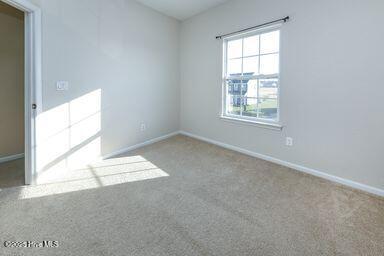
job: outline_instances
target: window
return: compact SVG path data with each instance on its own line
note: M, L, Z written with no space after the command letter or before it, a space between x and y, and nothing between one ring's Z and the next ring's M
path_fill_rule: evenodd
M280 30L276 27L257 31L224 39L224 57L223 106L222 113L223 117L228 118L239 119L243 121L247 121L263 123L278 124L279 120L279 71L280 49Z

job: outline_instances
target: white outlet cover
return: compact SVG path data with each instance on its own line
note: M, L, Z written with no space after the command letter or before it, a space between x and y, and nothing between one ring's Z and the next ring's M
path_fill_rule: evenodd
M287 137L286 140L286 146L293 146L293 138L289 137Z
M57 81L56 86L56 90L59 91L67 91L69 88L69 82L67 81Z

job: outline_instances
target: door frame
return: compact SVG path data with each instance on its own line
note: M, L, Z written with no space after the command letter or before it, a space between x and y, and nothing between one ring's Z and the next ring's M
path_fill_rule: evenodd
M25 13L24 31L25 35L25 71L24 69L25 77L24 93L25 95L25 184L30 185L35 184L37 172L36 167L36 118L42 111L42 41L42 20L41 9L27 0L0 0L16 8Z

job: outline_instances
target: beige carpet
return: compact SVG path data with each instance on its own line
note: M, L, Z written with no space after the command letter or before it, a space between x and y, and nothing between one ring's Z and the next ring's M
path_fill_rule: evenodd
M24 185L24 158L4 163L0 163L0 189L5 188Z
M384 200L376 197L286 168L182 136L177 136L117 158L90 165L88 169L73 171L73 178L63 182L35 187L3 189L0 193L0 241L59 240L59 248L31 248L17 249L0 247L0 255L157 255L215 255L219 256L262 255L384 255Z

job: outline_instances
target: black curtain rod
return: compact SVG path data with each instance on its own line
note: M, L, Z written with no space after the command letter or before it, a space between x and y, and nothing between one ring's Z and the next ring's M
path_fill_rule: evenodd
M244 29L234 32L218 36L216 36L216 39L223 39L221 38L236 34L243 32L245 32L254 29L262 27L269 25L271 25L275 23L281 22L281 21L285 23L285 22L289 21L290 17L288 15L287 17L276 20L262 24L255 26Z

